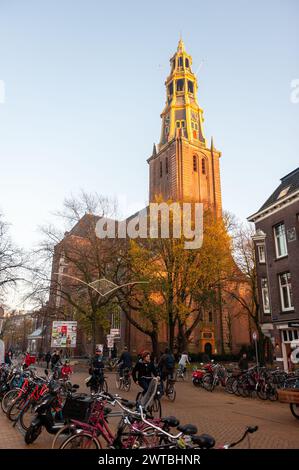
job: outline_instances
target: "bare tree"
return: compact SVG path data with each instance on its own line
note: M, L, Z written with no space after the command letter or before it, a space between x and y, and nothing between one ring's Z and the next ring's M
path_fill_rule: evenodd
M60 227L51 225L41 228L43 239L35 254L35 266L30 297L37 302L44 298L45 293L50 292L49 304L47 310L49 316L67 319L76 319L84 330L91 335L93 347L95 349L97 338L103 342L104 333L109 326L109 317L111 313L111 306L115 300L114 295L102 295L103 285L98 285L95 281L113 278L114 262L117 257L117 240L100 239L96 236L95 227L100 217L111 217L115 212L115 202L96 194L89 194L82 192L78 198L72 197L65 200L62 211L56 213L60 221Z

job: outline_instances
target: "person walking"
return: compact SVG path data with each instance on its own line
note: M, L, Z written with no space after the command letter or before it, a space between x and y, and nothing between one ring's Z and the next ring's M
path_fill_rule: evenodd
M188 354L185 350L184 352L182 352L178 365L179 365L179 368L183 375L186 371L186 364L190 364L190 360L189 359Z
M240 369L242 370L240 371L244 371L244 372L248 370L249 365L247 355L248 354L244 353L243 354L238 364Z
M52 371L57 365L58 367L58 365L60 361L60 356L57 351L58 350L54 350L54 352L52 356L51 357L51 367Z
M45 356L46 368L49 369L49 365L51 360L51 353L49 350Z
M11 358L12 354L10 350L6 352L5 355L5 363L9 365L13 364L12 363L12 362Z

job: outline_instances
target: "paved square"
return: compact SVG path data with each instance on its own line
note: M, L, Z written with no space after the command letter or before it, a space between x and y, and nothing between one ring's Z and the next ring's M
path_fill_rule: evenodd
M196 387L189 381L176 383L177 395L175 402L171 403L164 396L162 400L162 409L163 415L174 415L179 418L182 424L193 423L198 427L198 433L207 433L215 437L217 445L238 440L247 425L258 425L259 429L250 439L251 448L256 449L263 448L284 449L299 448L299 421L292 416L288 405L275 402L264 401L254 398L241 398L226 393L221 389L216 389L212 393ZM51 448L53 437L44 430L35 443L29 446L24 443L24 438L18 429L13 427L4 414L0 410L0 448L32 449ZM72 382L80 384L80 392L88 391L85 386L84 381L88 374L83 372L76 372L72 378ZM115 375L111 373L106 373L110 393L118 393L115 384ZM134 383L130 392L122 392L122 396L134 400L139 389ZM245 439L238 448L248 448L248 443ZM111 424L116 423L118 418L110 418Z

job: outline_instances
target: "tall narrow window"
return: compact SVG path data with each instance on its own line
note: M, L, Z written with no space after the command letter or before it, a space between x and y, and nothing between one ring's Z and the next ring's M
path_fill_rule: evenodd
M193 159L193 171L196 172L197 172L197 158L194 154Z
M181 57L179 57L178 61L178 65L179 67L183 67L183 58Z
M188 68L189 68L189 60L187 57L185 60L185 67Z
M274 236L275 240L276 254L277 258L279 258L287 255L288 253L287 249L287 245L285 229L285 225L283 223L276 225L274 228Z
M162 177L163 172L162 167L162 163L160 160L160 177Z
M171 97L173 94L173 82L171 82L168 87L168 92Z
M204 157L202 160L202 174L206 174L206 163Z
M270 313L269 291L268 288L268 282L267 278L262 278L261 281L262 295L263 307L264 313Z
M209 315L209 322L212 323L213 319L212 312L209 312L208 317Z
M167 173L168 175L168 157L166 157L165 164L166 175Z
M184 90L184 80L182 79L178 79L176 83L177 87L177 91L179 92Z
M279 276L280 293L281 297L282 310L285 311L293 310L293 298L292 293L291 276L290 272L287 272L280 275Z
M265 245L258 245L257 247L258 253L259 263L264 263L266 262L265 255Z
M193 94L194 93L194 89L193 82L188 80L188 92Z

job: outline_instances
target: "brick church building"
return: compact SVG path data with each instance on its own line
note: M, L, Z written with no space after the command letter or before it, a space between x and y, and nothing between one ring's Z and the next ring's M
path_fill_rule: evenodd
M211 209L217 218L222 216L222 205L219 161L222 153L213 146L213 139L209 145L204 135L203 124L203 111L200 107L197 97L198 86L196 77L192 70L192 57L186 52L183 41L180 39L176 53L170 59L171 70L166 80L166 103L161 115L162 120L161 135L159 143L154 145L152 154L147 161L149 165L149 201L153 202L157 196L165 200L193 202L200 202ZM189 351L194 353L205 352L210 354L233 353L238 353L242 346L250 344L250 324L247 313L241 310L241 306L223 293L219 307L201 312L201 320L193 332L189 345ZM151 340L128 322L124 314L120 318L120 338L117 345L119 350L126 344L132 353L136 353L143 348L151 348ZM166 325L161 324L159 331L159 344L161 350L168 344ZM49 305L56 306L55 293L52 288ZM74 236L75 232L80 227L80 223L66 237ZM59 264L59 260L55 259L52 264ZM235 288L244 289L243 284ZM86 223L85 215L82 224Z

